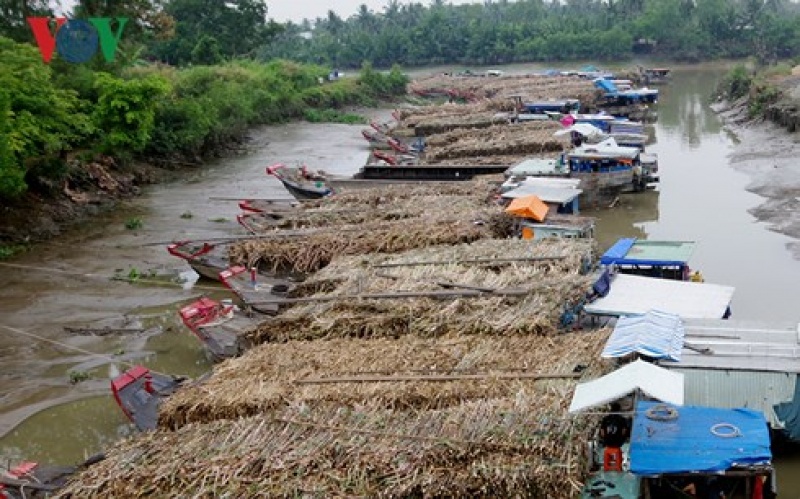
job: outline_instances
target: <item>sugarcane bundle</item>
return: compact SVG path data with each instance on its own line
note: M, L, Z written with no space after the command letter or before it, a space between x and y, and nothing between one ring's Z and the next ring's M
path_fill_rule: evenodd
M315 406L331 402L347 407L356 407L364 404L415 411L447 408L467 401L514 396L519 393L546 393L554 386L571 385L579 375L600 376L609 368L599 355L608 336L608 329L547 337L520 336L468 336L452 334L437 338L403 336L398 338L364 339L341 338L324 341L296 341L259 345L240 357L215 366L213 374L200 384L185 387L167 400L159 411L160 428L177 429L191 423L206 423L221 419L232 419L275 411L287 406Z
M537 243L514 239L489 239L459 246L441 246L407 252L396 260L390 255L365 255L349 258L339 258L303 283L289 302L296 304L279 316L261 325L249 338L255 344L290 340L344 337L397 337L410 334L429 338L449 333L470 334L550 334L556 331L564 304L577 302L591 285L591 278L580 273L593 253L593 241L548 239ZM413 259L411 263L403 263L403 259Z
M243 419L185 426L177 431L156 431L119 443L106 453L106 459L75 476L59 497L251 497L259 494L268 497L527 497L572 498L580 492L584 455L583 442L598 423L596 416L571 417L565 411L572 388L569 384L541 392L521 393L511 397L470 401L440 410L409 411L364 405L350 409L333 404L318 407L294 406L272 413Z

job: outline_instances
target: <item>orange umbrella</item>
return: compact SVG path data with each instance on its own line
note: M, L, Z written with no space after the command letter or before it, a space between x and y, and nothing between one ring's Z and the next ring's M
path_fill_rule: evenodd
M514 199L511 203L505 210L505 212L514 215L524 218L530 218L540 222L544 221L549 209L548 206L537 196L531 195Z

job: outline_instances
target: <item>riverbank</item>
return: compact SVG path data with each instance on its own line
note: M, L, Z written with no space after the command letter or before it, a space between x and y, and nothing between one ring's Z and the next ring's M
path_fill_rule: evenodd
M800 260L800 167L796 160L796 153L800 140L800 135L795 132L800 104L800 77L787 77L780 83L784 96L765 110L764 117L752 118L750 114L750 98L746 97L732 102L718 102L711 106L725 122L725 128L736 136L736 143L730 155L730 165L749 176L751 180L747 187L748 191L765 198L764 202L750 210L751 214L774 231L794 238L786 245L796 260Z

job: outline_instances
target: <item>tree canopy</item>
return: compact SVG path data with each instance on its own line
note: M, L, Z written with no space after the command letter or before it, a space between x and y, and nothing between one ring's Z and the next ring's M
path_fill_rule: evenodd
M344 20L333 12L314 20L310 37L307 32L311 22L286 25L286 31L260 53L263 58L280 57L346 67L358 67L365 59L380 67L388 67L395 63L406 66L452 63L477 64L592 59L601 60L622 59L645 53L686 60L698 60L755 55L765 61L800 55L800 5L782 0L546 0L488 1L482 4L452 5L437 0L427 7L419 3L403 4L390 0L382 12L373 12L363 5L355 15Z

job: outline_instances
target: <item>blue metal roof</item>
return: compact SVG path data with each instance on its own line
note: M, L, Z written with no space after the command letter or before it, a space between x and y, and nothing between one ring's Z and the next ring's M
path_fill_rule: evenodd
M694 251L696 243L692 241L653 241L624 238L617 241L601 258L601 265L608 265L612 264L625 265L670 266L681 266L687 263Z
M618 93L618 89L612 81L604 79L596 79L594 82L595 86L608 93L613 94Z
M635 238L621 238L601 256L601 265L609 265L615 263L620 260L624 260L624 259L628 252L636 241Z
M617 322L614 330L610 336L601 355L605 358L611 358L622 357L634 353L638 353L653 358L680 361L681 353L684 343L684 328L681 318L677 315L650 309L646 314L639 316L628 316L620 318Z
M677 418L669 420L651 419L646 411L661 403L640 401L636 406L630 445L630 471L636 475L653 476L668 474L700 472L704 473L725 471L736 465L748 465L769 464L771 460L770 441L767 423L761 412L749 409L721 409L693 406L678 407L666 405L677 412Z

